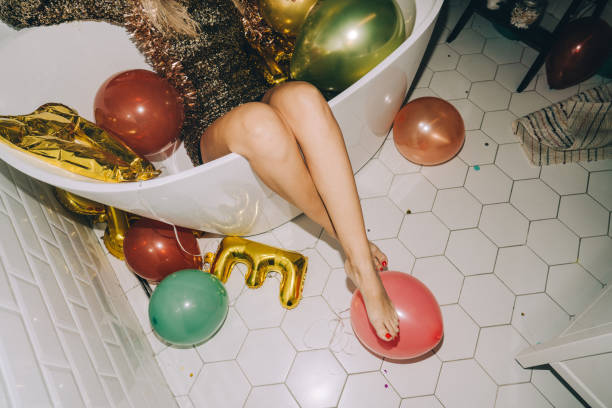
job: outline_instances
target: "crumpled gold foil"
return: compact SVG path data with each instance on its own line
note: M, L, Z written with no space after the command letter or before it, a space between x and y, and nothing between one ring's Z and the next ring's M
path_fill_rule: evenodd
M0 116L0 142L32 155L51 164L80 175L107 182L116 182L146 180L153 178L160 174L146 159L140 157L128 147L94 124L79 116L76 111L62 104L50 103L41 106L31 114L12 116Z

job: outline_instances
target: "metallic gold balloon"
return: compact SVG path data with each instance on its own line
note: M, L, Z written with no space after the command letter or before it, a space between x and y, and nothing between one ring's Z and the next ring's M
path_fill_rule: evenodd
M308 14L318 0L259 0L259 7L266 22L276 31L289 37L296 37L298 34Z
M206 255L205 262L210 264L210 272L224 283L228 281L232 268L237 263L244 263L248 269L245 278L247 286L251 288L258 288L262 286L268 272L274 271L279 273L282 277L279 296L282 306L288 309L296 307L301 299L308 261L307 257L295 252L284 250L238 237L224 237L215 255L210 253Z
M398 4L393 0L325 0L311 11L298 36L290 68L292 78L311 82L321 89L338 92L348 87L373 68L402 43L405 38L405 22Z
M70 212L82 215L98 216L106 213L106 206L88 199L79 196L62 189L54 188L54 195L63 206Z
M48 103L42 106L32 113L26 115L8 116L0 116L0 141L10 146L51 164L80 175L108 182L147 180L160 174L153 166L107 132L78 115L76 111L64 105Z

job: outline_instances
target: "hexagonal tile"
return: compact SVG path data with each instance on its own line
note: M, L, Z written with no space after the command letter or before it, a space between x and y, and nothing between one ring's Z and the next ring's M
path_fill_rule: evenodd
M514 180L528 179L537 178L540 173L540 167L530 163L524 151L519 143L511 143L499 146L495 163L502 170Z
M529 343L510 325L484 328L480 331L475 357L494 380L499 385L530 381L531 371L524 369L519 365L515 359L518 353L529 347Z
M464 125L465 130L476 130L480 128L484 114L482 110L468 99L458 99L449 101L458 111L463 119Z
M535 344L539 342L544 342L557 336L570 324L569 315L553 302L549 296L543 293L517 296L512 319L512 326L516 328L531 345Z
M569 227L577 234L582 237L601 235L605 235L607 232L609 212L589 196L585 194L561 197L558 218Z
M436 398L435 396L431 395L430 396L416 397L411 398L402 400L400 408L445 408L441 404Z
M602 290L602 285L578 263L553 266L550 268L546 290L550 297L554 300L568 313L572 315L577 315L586 309L593 301Z
M397 149L393 140L392 130L387 141L384 143L379 156L379 161L381 162L395 174L402 174L413 173L419 171L421 167L409 161L402 156Z
M456 303L459 298L463 277L461 273L443 256L420 258L416 260L412 275L421 281L431 290L439 304L447 304Z
M351 375L348 378L337 408L360 408L383 407L391 407L398 406L400 402L400 398L392 387L388 386L387 381L380 372L371 372L367 373Z
M545 397L549 401L553 404L554 407L575 408L582 408L585 406L578 401L574 395L548 370L533 370L531 382Z
M431 89L442 98L448 100L465 98L469 93L471 82L455 70L450 71L440 71L434 73L430 86Z
M506 64L520 61L522 55L523 49L519 42L509 40L505 38L495 38L487 40L484 48L483 53L499 64Z
M446 44L441 44L436 46L430 58L427 62L427 66L434 71L439 71L452 70L456 68L459 58L459 54L452 49Z
M455 158L440 165L423 167L421 173L431 181L438 189L442 189L463 186L468 167L460 158Z
M498 65L495 80L512 92L516 91L528 70L528 67L520 63L514 63L510 64ZM531 91L535 89L535 77L524 90L527 91Z
M284 248L296 251L300 251L305 249L314 247L322 231L322 227L317 224L313 221L309 219L306 215L302 214L291 221L271 231L283 247Z
M535 221L531 223L527 241L527 245L546 262L551 265L576 262L578 253L578 237L573 233L564 225L556 219L548 220Z
M237 355L241 345L246 337L248 330L246 326L240 317L236 312L233 307L230 306L227 317L220 330L209 340L195 349L200 355L205 362L213 362L234 359Z
M194 382L198 377L197 375L203 365L202 361L194 349L180 349L172 347L167 347L156 356L157 360L172 393L176 395L183 395L188 393Z
M287 311L281 327L296 349L300 351L311 349L328 347L337 324L338 323L334 323L336 316L321 296L305 298L300 302L299 307Z
M532 384L528 383L522 384L515 384L504 386L499 388L495 407L504 408L527 407L549 408L553 407L535 388Z
M503 111L485 112L481 129L489 136L499 144L510 143L514 143L518 141L517 136L513 133L512 126L512 122L517 119L514 114L507 110L501 110Z
M460 229L473 227L477 226L482 206L476 199L463 188L454 188L450 189L440 190L437 195L432 211L451 229Z
M358 172L355 176L355 181L360 198L367 198L387 195L386 194L392 182L393 174L377 159L372 159L362 168Z
M296 353L291 344L279 328L270 328L272 329L251 330L248 335L240 351L236 360L243 370L252 385L264 385L284 382L291 366Z
M456 304L441 306L444 328L444 336L440 346L436 353L443 361L464 359L473 357L479 333L479 328L460 306Z
M351 280L347 276L343 268L339 268L331 270L332 271L323 292L323 296L335 312L339 313L349 308L353 293L356 288Z
M426 88L430 85L431 79L433 75L433 71L430 69L426 67L425 66L421 73L415 86L415 88Z
M510 202L530 220L536 220L556 217L559 203L559 195L539 179L525 180L516 181L513 187Z
M335 356L349 374L380 370L382 363L382 359L369 352L359 341L354 334L351 325L350 318L346 318L341 321L341 327L337 329L336 334L333 340L330 348L333 352Z
M495 265L495 273L516 295L540 292L544 291L546 285L548 266L539 258L535 254L531 249L526 246L516 246L514 247L500 248Z
M316 250L325 260L332 268L343 268L345 259L343 252L339 242L324 231L315 245Z
M493 269L497 253L497 247L478 229L468 229L466 230L452 231L449 240L445 254L452 263L465 275L472 275L490 273Z
M533 112L537 111L550 105L550 101L543 97L535 91L525 91L520 93L513 93L510 101L509 108L510 111L519 117L521 117Z
M576 163L570 163L566 164L543 166L540 178L561 195L576 194L585 193L587 188L588 173L586 170Z
M374 242L385 255L386 253L388 260L388 270L401 271L405 273L411 273L415 261L415 257L408 250L396 237L392 239L380 240Z
M460 32L456 39L449 43L450 47L452 48L460 54L464 55L469 54L476 54L481 52L483 46L485 41L484 37L477 32L471 29L467 28Z
M308 266L306 278L304 282L303 295L305 297L321 295L331 271L330 266L325 261L319 253L319 252L313 249L309 249L302 251L302 254L308 258Z
M590 174L588 193L601 204L606 207L608 211L612 210L612 171L604 171L602 172L594 172Z
M251 387L234 360L230 361L207 364L203 368L189 394L190 398L197 407L203 407L208 406L215 407L217 406L242 408Z
M473 83L469 95L469 99L471 100L482 109L486 111L495 111L509 108L508 107L509 104L511 93L495 81L486 81L480 82Z
M445 407L449 408L472 407L490 407L494 406L495 399L497 388L495 384L473 359L465 360L444 363L441 372L437 387L436 394Z
M381 369L386 377L402 398L433 394L442 363L432 352L411 360L394 362L390 361L384 361Z
M319 408L335 406L337 403L347 376L345 372L329 350L313 350L315 351L299 352L289 374L286 383L288 387L296 398L302 408Z
M493 241L497 245L501 247L506 246L525 244L529 224L528 220L509 204L504 203L500 204L485 205L482 212L479 224L479 229Z
M387 238L391 238L397 236L404 213L393 204L393 202L386 197L378 197L380 198L365 199L361 201L362 209L368 238L371 240Z
M588 161L584 162L579 162L580 166L581 166L590 172L600 172L608 170L612 170L612 159L604 159L606 160Z
M490 204L504 202L508 202L512 185L512 180L505 175L496 165L484 165L479 167L479 170L473 167L469 169L466 180L465 187L479 200L484 204Z
M269 276L264 282L262 287L255 289L247 288L240 296L236 302L235 307L249 329L258 329L279 326L286 310L281 306L278 299L279 293L279 280Z
M469 55L464 55L460 58L457 70L467 78L472 81L485 81L494 79L497 66L496 63L487 57L481 54L473 54Z
M434 97L439 98L440 96L434 92L429 88L417 88L412 91L409 96L409 102L413 101L415 99L423 97Z
M521 60L522 63L527 66L531 66L539 54L539 52L534 49L529 47L525 47L524 50Z
M493 163L495 160L495 156L497 149L497 143L490 139L486 134L479 130L466 131L464 146L459 153L459 157L468 165L479 165Z
M277 384L268 386L254 387L252 390L243 408L265 408L272 407L295 408L299 408L298 404L291 395L284 384Z
M470 276L466 277L464 283L460 298L459 303L466 311L481 327L493 325L505 324L510 322L515 297L494 274L488 274L486 275Z
M578 93L579 86L576 85L562 89L551 89L548 84L547 80L546 75L540 75L537 79L536 90L539 94L554 103L560 102Z
M413 213L427 211L431 210L437 189L422 175L417 173L415 174L400 175L395 177L391 186L388 196L399 208L405 211L409 210Z
M417 257L441 255L444 251L449 234L448 228L431 213L420 213L407 215L401 227L398 237L407 248Z
M607 284L612 282L612 238L606 236L602 237L585 238L581 240L579 254L579 263L583 266L602 283Z

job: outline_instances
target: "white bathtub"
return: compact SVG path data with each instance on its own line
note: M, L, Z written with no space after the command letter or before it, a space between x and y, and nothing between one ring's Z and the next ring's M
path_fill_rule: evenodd
M87 198L143 216L194 229L230 235L251 235L261 233L278 226L298 215L300 211L268 189L254 174L246 160L238 155L232 154L195 168L190 163L182 146L168 160L155 164L164 171L160 177L143 182L115 184L96 181L67 172L0 144L0 159L29 176ZM85 118L93 120L92 106L95 93L102 82L114 73L128 69L141 68L150 69L130 41L123 29L101 22L75 22L58 26L33 28L16 32L0 29L0 115L26 114L47 102L59 102L75 108ZM413 32L401 46L361 79L329 102L343 132L354 173L371 158L384 141L412 82L427 46L443 0L416 0L417 15ZM409 0L397 0L403 10Z

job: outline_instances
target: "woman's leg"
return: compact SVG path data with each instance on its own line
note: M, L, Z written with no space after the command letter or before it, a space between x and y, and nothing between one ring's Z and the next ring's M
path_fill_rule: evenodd
M247 158L254 170L268 186L299 208L339 240L347 257L346 272L360 289L364 297L370 320L381 339L389 340L397 334L398 326L397 316L375 270L370 247L366 237L361 210L350 166L341 133L325 101L317 90L303 82L278 87L265 98L263 103L253 103L240 106L216 121L206 132L202 140L202 156L206 162L233 151ZM284 113L273 105L286 98L293 99L291 112ZM306 135L311 136L308 140L298 143ZM300 117L297 121L291 114L292 111ZM300 146L306 160L305 164L300 153Z

